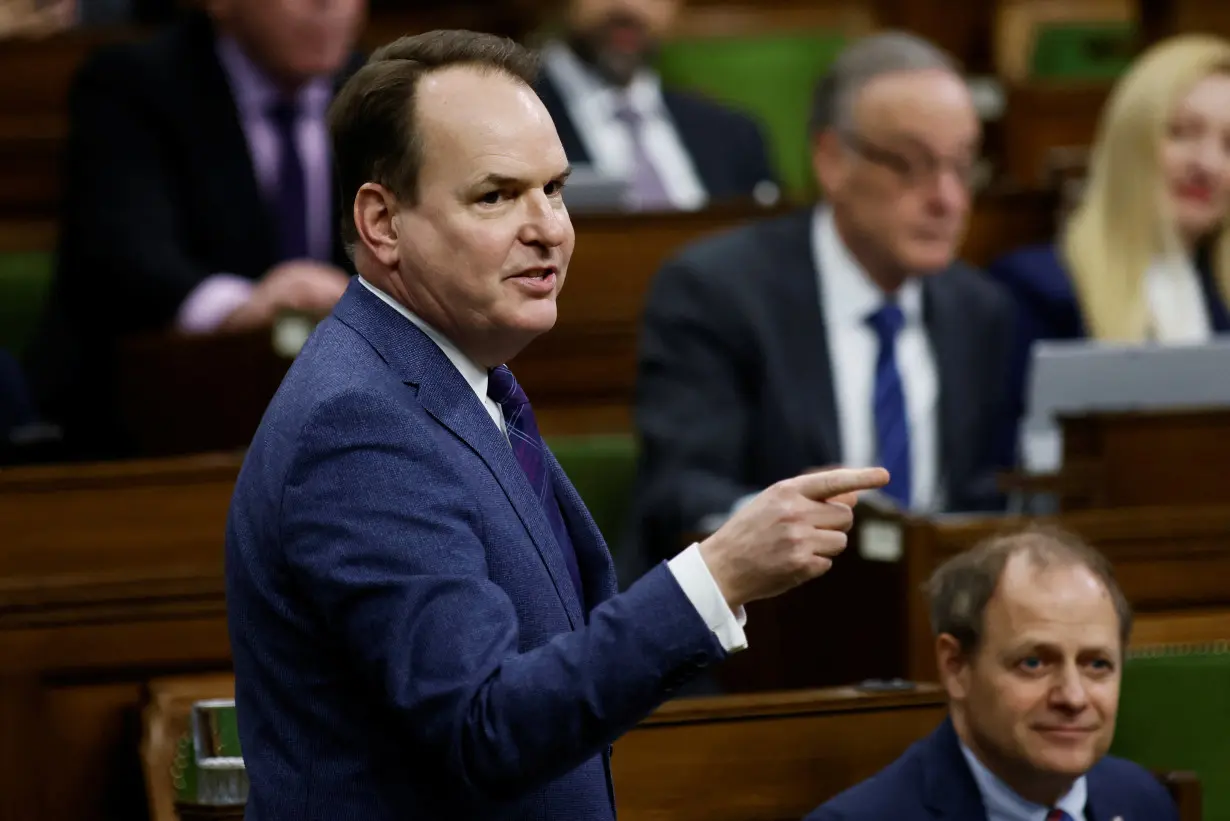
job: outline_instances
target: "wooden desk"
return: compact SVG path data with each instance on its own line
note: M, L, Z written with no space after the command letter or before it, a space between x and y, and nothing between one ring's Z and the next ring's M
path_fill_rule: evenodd
M1027 519L1012 517L950 517L891 520L861 510L850 546L828 575L781 597L748 606L748 648L715 672L720 682L732 692L754 692L855 683L865 679L901 677L916 681L935 680L933 642L922 584L945 559L991 536L1025 527ZM1114 564L1120 584L1136 611L1135 645L1169 644L1230 639L1230 519L1230 505L1184 507L1146 507L1076 512L1042 520L1073 531L1103 551ZM873 561L860 555L862 528L872 521L899 531L903 557L896 562Z
M577 245L560 301L559 319L553 331L533 343L511 364L534 404L541 429L548 434L624 432L630 430L639 321L649 283L664 261L689 242L767 216L762 209L731 207L692 214L580 216L575 219ZM160 335L130 341L121 365L120 384L123 413L141 446L142 455L160 456L245 447L290 361L273 353L269 331L197 339ZM965 258L979 265L1014 247L1050 237L1055 196L1048 192L1014 191L989 195L977 203L964 247Z
M900 756L910 744L926 736L941 722L947 710L942 692L933 685L924 685L912 692L897 694L871 694L848 688L681 700L669 703L615 744L612 765L619 817L636 821L796 821L820 803L871 776Z

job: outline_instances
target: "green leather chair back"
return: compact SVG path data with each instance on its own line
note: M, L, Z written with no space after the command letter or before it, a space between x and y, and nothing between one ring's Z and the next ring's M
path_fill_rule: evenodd
M1138 35L1135 25L1129 22L1110 21L1094 22L1046 24L1039 27L1031 61L1030 78L1044 80L1110 80L1118 77L1128 68L1136 54Z
M550 437L548 444L585 503L612 552L618 550L629 519L636 471L637 451L635 440L630 434Z
M23 252L19 253L0 253L0 347L18 356L24 351L41 317L50 287L53 270L53 255L45 252Z
M1230 643L1192 648L1169 648L1130 655L1124 667L1120 707L1115 739L1111 752L1152 769L1193 770L1200 778L1204 802L1203 821L1230 821Z
M848 40L843 34L821 30L748 37L679 39L664 44L657 66L666 87L697 92L748 114L761 123L784 194L796 199L810 199L815 190L806 130L815 85Z

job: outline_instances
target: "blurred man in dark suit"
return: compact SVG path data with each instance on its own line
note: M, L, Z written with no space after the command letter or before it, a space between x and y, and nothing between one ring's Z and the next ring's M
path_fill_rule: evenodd
M122 435L112 413L116 341L136 332L173 328L189 334L267 326L283 310L326 315L348 284L345 253L337 236L326 113L336 87L357 63L353 48L366 14L366 0L211 0L205 10L148 42L105 49L86 63L72 88L61 245L50 310L31 364L36 393L47 416L65 426L71 447L85 457L123 453Z
M1002 503L995 489L990 447L993 421L999 420L1012 310L1005 294L980 273L956 261L971 203L971 179L979 152L980 125L965 82L950 58L922 39L889 32L855 43L840 56L817 90L812 125L814 171L827 199L822 205L699 242L666 263L648 295L639 362L635 420L644 445L637 501L642 545L651 561L674 550L685 532L707 529L768 484L810 468L834 464L886 466L894 479L886 492L900 507L916 511L983 509Z
M633 207L643 210L694 210L714 201L758 198L774 200L778 194L761 130L750 118L693 95L663 89L651 63L660 42L669 31L682 4L681 0L571 0L566 8L564 40L548 44L543 51L544 73L536 89L552 116L571 163L593 166L600 174L629 180Z

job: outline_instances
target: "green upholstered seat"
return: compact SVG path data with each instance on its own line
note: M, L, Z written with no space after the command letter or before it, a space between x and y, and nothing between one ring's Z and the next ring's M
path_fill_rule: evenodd
M1117 729L1112 752L1150 768L1194 771L1200 778L1204 800L1204 821L1230 821L1230 643L1217 646L1166 649L1132 655L1125 664Z
M822 30L745 37L680 39L664 44L657 66L666 87L695 91L754 117L764 129L775 170L786 194L795 198L810 198L815 188L808 147L807 126L814 86L847 41L845 34Z
M1052 80L1105 80L1117 78L1128 68L1136 52L1138 33L1134 23L1123 21L1094 21L1090 22L1044 24L1039 27L1032 55L1030 71L1031 79Z
M53 269L53 255L45 252L23 252L19 253L0 253L0 347L20 356L24 350L40 319L50 286Z
M634 436L621 434L609 435L549 437L548 444L584 501L611 550L617 550L624 533L629 516L636 470L637 452Z

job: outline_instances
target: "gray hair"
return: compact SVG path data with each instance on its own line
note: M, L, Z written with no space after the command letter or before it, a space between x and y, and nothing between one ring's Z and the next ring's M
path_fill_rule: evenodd
M814 92L809 128L812 134L831 128L848 129L851 125L853 102L859 91L872 80L885 74L939 69L961 74L961 69L955 59L923 38L905 32L889 31L864 38L843 50L817 85Z
M971 657L978 651L983 637L985 610L997 587L1006 566L1013 556L1024 554L1038 567L1057 565L1082 567L1090 571L1103 585L1110 597L1118 618L1122 644L1125 648L1130 637L1133 618L1132 609L1116 580L1110 562L1098 551L1067 531L1053 527L1035 525L1021 531L991 538L949 559L936 569L927 584L933 633L937 636L947 634L956 639L964 656Z

